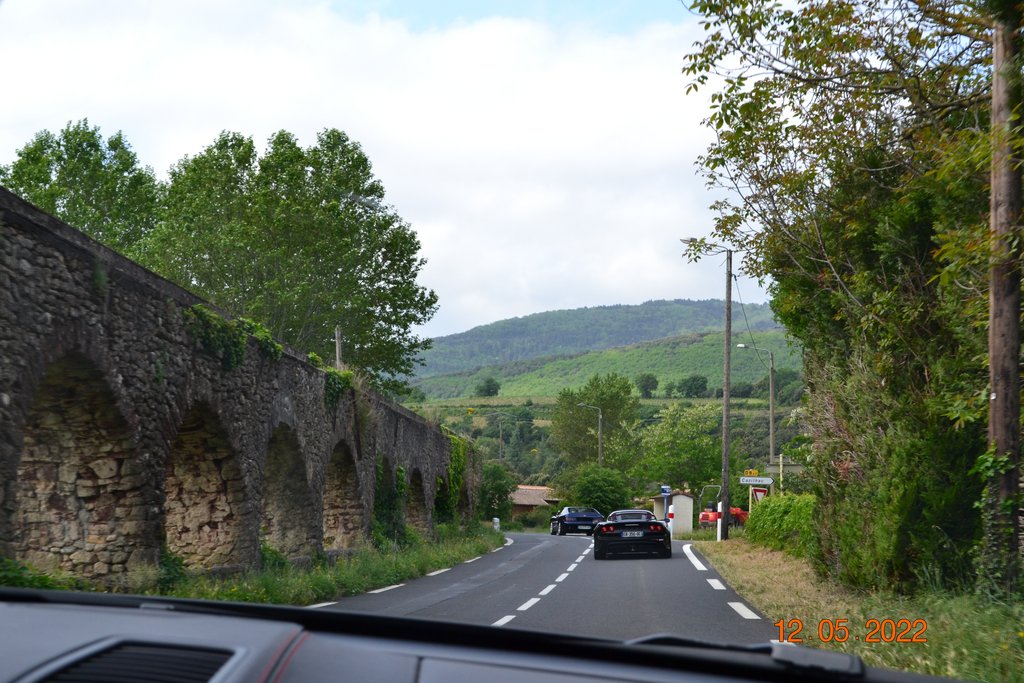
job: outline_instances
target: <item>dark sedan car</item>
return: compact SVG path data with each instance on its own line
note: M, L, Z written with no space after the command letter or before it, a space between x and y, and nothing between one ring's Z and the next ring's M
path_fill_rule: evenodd
M595 526L604 520L604 516L594 508L586 507L565 507L556 515L551 517L550 533L561 535L568 533L581 533L592 534Z
M623 510L612 512L605 521L597 525L594 531L594 560L601 560L612 554L656 553L665 558L671 557L672 553L670 532L666 524L649 511L643 510Z

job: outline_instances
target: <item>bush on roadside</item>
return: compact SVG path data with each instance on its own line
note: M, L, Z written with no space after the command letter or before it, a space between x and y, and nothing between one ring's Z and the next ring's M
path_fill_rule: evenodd
M816 498L810 494L785 494L768 497L756 505L751 512L745 527L746 537L752 542L778 550L783 550L797 557L810 558L814 554L815 540L813 533Z

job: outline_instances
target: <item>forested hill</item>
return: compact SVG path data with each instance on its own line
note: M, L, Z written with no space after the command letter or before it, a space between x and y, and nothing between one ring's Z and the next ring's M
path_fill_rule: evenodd
M474 328L466 332L433 339L433 347L423 354L425 365L416 370L416 379L461 372L483 367L536 358L584 353L695 333L722 330L724 326L724 301L660 300L637 305L615 305L546 312L504 320ZM743 308L733 305L733 329L745 329L748 324L753 331L778 327L768 304L746 304Z

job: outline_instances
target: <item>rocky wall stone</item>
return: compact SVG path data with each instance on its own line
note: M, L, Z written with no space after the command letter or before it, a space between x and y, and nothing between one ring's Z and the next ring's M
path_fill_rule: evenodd
M259 563L260 521L267 521L270 543L287 554L302 555L351 544L369 529L377 456L420 475L416 494L429 526L437 479L447 477L450 445L435 425L369 391L350 391L334 406L324 404L324 374L289 349L280 360L266 358L250 340L241 367L228 371L189 334L182 311L202 300L144 269L0 188L0 556L15 557L45 567L59 567L99 581L154 567L164 546L195 568L252 567Z

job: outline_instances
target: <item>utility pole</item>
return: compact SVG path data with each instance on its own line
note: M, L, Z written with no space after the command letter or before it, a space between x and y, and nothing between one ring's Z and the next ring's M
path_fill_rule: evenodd
M725 323L723 398L722 455L722 483L720 503L722 507L718 537L719 542L728 540L728 530L730 521L729 498L729 455L730 451L729 438L731 371L731 296L732 264L732 251L725 248L726 260Z
M335 331L335 362L334 366L336 370L342 371L341 338L341 326L336 324Z
M992 147L990 205L989 334L988 338L990 393L988 433L989 447L1004 465L996 468L986 483L987 506L983 511L983 532L980 575L986 574L1000 593L1011 595L1018 589L1021 566L1020 545L1020 499L1020 313L1021 291L1019 238L1022 201L1021 159L1015 148L1021 101L1021 78L1018 70L1020 10L1016 4L1008 1L993 3L993 66L991 112Z

